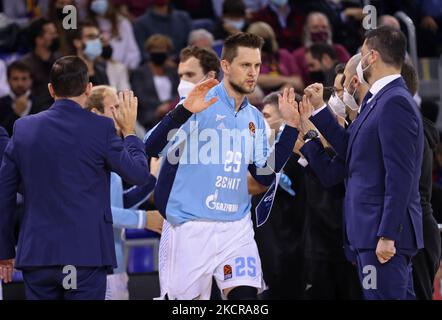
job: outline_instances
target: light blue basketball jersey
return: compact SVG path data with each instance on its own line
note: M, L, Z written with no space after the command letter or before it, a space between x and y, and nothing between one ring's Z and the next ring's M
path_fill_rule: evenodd
M165 213L168 221L175 225L194 220L225 221L233 221L242 219L250 210L251 206L247 183L248 169L249 165L261 168L265 166L269 152L268 140L266 134L264 119L260 111L250 104L246 98L239 109L235 111L234 99L229 97L223 82L209 90L206 100L216 96L219 100L213 105L204 111L193 115L174 135L162 152L163 159L162 166L155 191L155 201L160 212Z

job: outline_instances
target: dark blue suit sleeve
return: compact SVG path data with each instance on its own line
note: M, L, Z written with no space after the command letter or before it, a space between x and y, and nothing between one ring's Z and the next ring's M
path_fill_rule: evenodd
M344 181L345 177L345 163L339 156L335 156L332 158L328 155L324 147L319 139L314 139L304 144L300 150L307 160L311 169L315 174L325 188L329 188L334 186Z
M387 101L383 110L382 116L379 121L378 132L381 145L383 161L386 173L385 178L385 189L383 213L377 234L380 237L385 237L392 240L397 240L400 234L400 226L404 219L407 211L407 207L413 186L413 180L416 170L420 170L421 163L416 163L419 154L423 154L423 141L419 144L419 131L422 130L421 119L417 116L412 107L406 98L396 96L393 100Z
M141 140L135 136L129 136L124 139L124 142L116 133L113 124L108 133L108 146L106 159L110 169L120 175L122 179L133 185L145 185L149 180L150 173L149 173L146 155L144 151L144 146Z
M156 178L152 175L149 175L149 181L145 185L133 187L127 190L123 194L124 208L133 208L138 206L146 201L150 195L154 190L156 182Z
M347 147L348 146L349 134L343 127L339 125L336 118L329 109L328 107L314 116L310 117L310 120L332 146L333 148L342 159L346 159Z
M270 186L275 178L275 173L278 173L284 166L291 155L296 141L298 136L298 129L286 125L280 136L279 141L275 145L275 147L272 153L268 159L272 159L274 159L275 163L274 166L271 166L273 170L271 174L259 174L258 169L254 163L249 165L248 168L249 171L256 181L265 186ZM266 169L269 165L269 160L267 161L264 167L259 169L266 171Z
M158 157L159 153L164 149L168 142L168 136L171 131L179 128L192 116L191 112L184 108L183 104L179 104L176 108L168 113L163 119L153 130L145 142L145 146L146 154L151 157Z
M6 146L7 145L9 141L9 137L7 131L2 127L0 127L0 165L1 165L3 153L4 153Z
M0 260L11 259L15 257L15 243L13 231L14 231L14 214L16 207L16 194L17 194L20 182L20 176L17 165L17 161L14 150L14 142L12 138L8 144L4 153L3 160L0 169Z

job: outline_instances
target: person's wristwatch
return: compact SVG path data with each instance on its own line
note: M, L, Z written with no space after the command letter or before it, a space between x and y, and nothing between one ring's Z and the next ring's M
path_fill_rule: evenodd
M315 139L320 137L319 136L319 135L317 131L315 130L309 130L303 137L303 141L306 142L309 140Z

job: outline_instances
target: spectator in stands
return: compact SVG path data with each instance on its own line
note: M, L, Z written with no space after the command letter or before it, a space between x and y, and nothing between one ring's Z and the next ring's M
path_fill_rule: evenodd
M420 54L422 56L438 56L442 54L442 0L429 0L425 1L418 1L420 13L421 20L420 21L420 30L421 30L418 34L421 38L419 42L421 51Z
M7 96L0 98L0 126L4 127L8 132L12 137L13 127L16 120L22 117L42 111L36 104L32 94L31 93L32 83L31 70L27 65L20 61L16 61L9 65L7 73L8 81L11 91Z
M33 21L27 28L29 43L31 47L31 52L24 56L22 60L30 69L32 77L32 92L35 100L35 104L42 109L47 108L52 104L53 100L49 93L47 86L49 82L49 74L52 66L55 61L61 55L58 51L60 44L60 39L56 28L53 22L48 20L45 18L40 18Z
M147 39L154 34L162 34L169 37L172 41L173 45L173 54L178 54L180 50L187 45L188 37L191 30L191 19L187 12L173 9L169 4L171 0L154 0L152 8L147 10L145 14L136 19L134 23L134 30L136 39L141 52L143 52L144 44Z
M49 5L47 17L56 26L57 32L59 36L60 42L60 52L64 55L68 55L71 51L68 41L67 36L67 31L62 24L64 19L66 15L63 12L63 7L69 5L73 5L75 4L74 0L49 0Z
M94 85L99 85L110 84L106 73L106 66L105 62L101 60L103 49L102 43L100 39L100 33L97 25L89 21L85 21L76 29L70 30L68 34L69 43L72 48L72 54L79 56L84 61L88 67L88 72L89 80Z
M111 206L114 234L115 250L118 267L114 270L113 274L107 276L106 300L129 300L127 267L124 259L122 234L124 228L141 229L148 229L155 232L161 233L163 222L163 218L158 211L150 211L138 210L138 206L147 200L155 186L156 178L151 175L148 183L141 187L132 188L127 192L123 193L123 182L121 177L114 172L111 172ZM117 91L113 88L108 86L96 86L92 90L85 104L86 109L99 115L114 119L112 111L118 103ZM115 122L117 133L120 134L118 126Z
M168 66L167 61L173 48L172 42L170 38L159 34L154 34L146 41L145 48L150 57L150 61L136 69L131 75L130 80L132 88L139 100L138 119L139 123L146 129L150 129L169 111L171 102L177 98L177 90L179 79L176 68Z
M212 1L208 0L172 0L171 2L174 8L187 11L190 15L193 20L200 19L208 19L215 20L215 15Z
M15 23L19 24L20 26L24 26L28 24L31 19L41 16L41 4L36 0L16 0L14 1L3 1L3 11L5 15Z
M336 57L338 61L343 63L347 62L350 57L349 53L342 45L332 43L332 31L327 16L318 12L314 12L307 15L304 31L304 45L293 52L294 59L300 71L305 84L305 85L312 84L312 79L309 78L308 72L308 68L306 60L306 51L313 43L325 43L332 46L335 52Z
M130 70L135 69L139 64L141 60L141 57L139 49L135 39L132 26L128 19L118 13L110 0L89 0L88 14L87 18L98 25L101 33L101 37L106 41L109 41L113 51L112 55L112 59L122 63Z
M213 32L215 39L220 40L224 40L229 36L236 33L244 31L247 29L248 25L246 18L246 9L243 0L224 0L223 5L223 12L222 17L217 23L214 28Z
M213 47L214 43L214 38L212 34L208 31L204 29L197 29L190 32L188 41L188 45L193 45L198 47L210 49Z
M323 83L325 87L333 86L336 75L335 68L338 63L334 49L330 45L323 43L317 43L312 45L306 50L305 57L309 74L309 79L313 82Z
M247 32L261 36L265 42L261 52L262 63L258 80L258 84L264 91L279 90L285 87L294 87L296 91L301 91L303 88L303 83L296 65L290 52L283 48L279 48L274 31L271 26L264 22L255 22L248 28Z
M246 8L246 15L248 18L252 18L255 13L262 9L268 4L268 0L243 0L244 3ZM215 0L211 0L214 10L216 16L219 20L222 16L222 11L223 1Z
M291 51L300 46L302 34L303 14L299 7L293 1L289 2L288 0L269 0L268 5L253 15L252 21L262 21L268 23L272 28L277 36L277 41L280 47Z
M363 11L364 1L362 0L347 0L343 1L327 0L315 0L313 1L305 1L305 14L308 14L312 12L320 12L327 16L330 22L331 28L333 31L333 41L341 44L351 53L355 53L363 41L362 34L363 36L362 21L364 17Z
M116 88L118 92L130 89L129 76L129 72L127 68L122 62L116 61L112 58L113 48L109 42L103 39L103 45L101 57L104 61L106 66L106 74L109 81L110 86Z
M136 18L137 18L145 13L147 9L153 5L154 0L112 0L112 1L120 13L121 14L127 18L132 22L134 22Z

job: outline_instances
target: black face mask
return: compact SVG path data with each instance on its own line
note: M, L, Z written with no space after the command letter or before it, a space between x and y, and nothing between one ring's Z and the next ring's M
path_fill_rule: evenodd
M156 65L160 66L164 65L165 61L166 61L168 56L167 53L159 52L157 53L150 53L150 57L152 62Z
M309 72L309 76L312 82L323 83L325 78L324 72L320 71Z
M59 38L54 38L52 41L51 45L49 46L49 50L52 52L56 52L60 47L60 42Z
M56 8L56 15L58 19L58 20L62 21L64 19L65 15L63 12L63 8Z
M103 59L108 60L112 57L113 51L113 50L112 46L108 45L104 46L103 46L102 50L102 54L101 55Z

